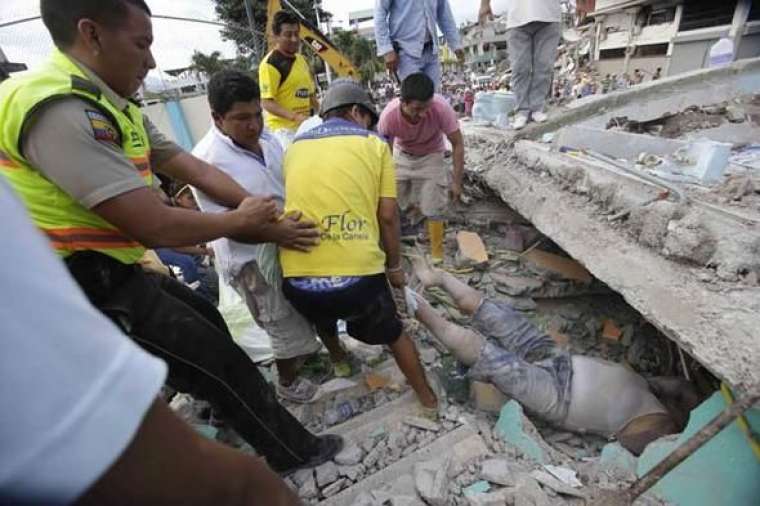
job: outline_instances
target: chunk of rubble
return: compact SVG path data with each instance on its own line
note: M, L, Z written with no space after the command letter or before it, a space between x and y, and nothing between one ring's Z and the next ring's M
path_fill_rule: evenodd
M424 501L431 506L448 506L448 488L449 482L447 474L452 461L448 456L441 459L428 461L415 464L414 471L415 488Z
M545 463L549 460L547 451L548 447L533 424L524 416L522 406L514 400L510 400L502 409L494 431L496 435L503 438L506 442L515 447L525 456L539 463Z
M342 490L349 483L346 479L342 478L334 482L329 485L322 490L322 495L325 497L330 497L336 494Z
M587 497L583 493L566 484L547 472L540 470L535 470L529 474L534 479L542 485L549 488L559 494L582 498Z
M327 486L338 480L339 474L337 465L333 461L329 461L315 468L316 482L319 487L322 488Z
M298 488L298 496L304 499L309 499L317 497L318 493L318 488L314 477L313 473L308 474L304 480Z
M409 416L404 418L403 423L410 426L429 431L436 432L440 431L440 425L437 423L427 419L419 417L413 416Z
M544 469L564 484L574 488L579 488L584 485L578 480L576 471L565 467L550 465L545 465Z
M611 479L622 481L633 481L637 478L636 473L638 459L618 442L608 444L603 447L600 459L597 468L599 472L605 472Z
M506 459L489 459L481 462L481 471L480 476L482 479L495 484L505 486L515 486L515 473Z
M294 483L297 487L301 487L309 478L313 478L314 472L312 468L306 469L301 469L292 474L290 478L291 478Z
M335 463L342 466L352 466L360 463L364 454L362 449L357 445L352 443L344 446L344 447L334 458Z
M475 232L459 231L456 236L458 247L458 253L457 258L462 265L480 265L488 262L488 254L485 245L479 235Z
M466 497L474 496L484 494L490 491L491 487L489 483L484 480L480 480L466 487L462 491L463 495Z
M528 474L522 474L517 477L515 487L509 490L511 499L507 502L515 506L550 506L552 503L547 495L541 488L536 480Z
M564 278L574 280L583 283L591 283L593 278L589 271L582 265L573 259L561 256L541 250L536 249L523 254L523 258L531 264L539 268L556 274Z
M467 502L468 506L504 506L509 503L507 502L510 495L509 491L503 489L499 491L483 494L479 494L467 496Z
M344 477L353 482L357 482L364 473L364 465L360 463L355 465L341 466L338 468L340 476Z
M488 274L495 284L497 291L515 297L533 293L544 285L544 281L530 276L511 275L495 272Z
M378 390L385 388L390 382L390 378L386 376L375 373L369 372L365 377L365 382L367 386L371 391Z

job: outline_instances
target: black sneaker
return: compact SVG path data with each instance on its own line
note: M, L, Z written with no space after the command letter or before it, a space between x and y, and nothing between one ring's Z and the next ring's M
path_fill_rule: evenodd
M343 449L344 441L341 436L328 434L329 435L318 436L317 451L308 461L283 471L278 471L281 476L285 477L300 469L316 467L326 462L331 460Z

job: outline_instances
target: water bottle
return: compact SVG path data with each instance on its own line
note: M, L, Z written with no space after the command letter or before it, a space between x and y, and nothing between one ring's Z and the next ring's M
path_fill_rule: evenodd
M734 43L730 38L723 37L711 47L709 57L709 67L712 68L722 67L728 65L733 62L734 52Z
M324 414L324 424L327 426L332 426L342 422L350 418L356 414L358 414L359 408L359 403L354 399L342 402L333 407L326 410Z

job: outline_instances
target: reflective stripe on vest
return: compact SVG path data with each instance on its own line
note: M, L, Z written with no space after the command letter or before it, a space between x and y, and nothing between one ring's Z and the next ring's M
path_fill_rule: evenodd
M22 199L36 225L46 233L56 251L64 257L77 251L90 250L104 253L124 263L136 263L142 256L146 248L126 236L98 215L83 206L33 167L22 154L20 143L25 123L37 108L51 101L72 96L82 99L109 119L119 131L121 146L125 156L131 161L147 187L152 185L153 178L150 161L150 145L140 109L131 101L123 111L116 108L68 57L56 49L48 62L38 70L17 74L0 84L0 172L9 182Z

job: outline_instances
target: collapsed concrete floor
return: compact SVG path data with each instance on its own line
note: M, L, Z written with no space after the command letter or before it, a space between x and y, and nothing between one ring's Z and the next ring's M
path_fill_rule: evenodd
M758 158L745 151L760 133L756 91L760 88L760 60L748 60L723 69L702 71L648 84L627 91L577 102L542 125L533 125L518 133L464 126L472 157L468 166L470 178L494 192L627 301L651 323L740 394L760 388L760 343L757 338L760 320L760 210L756 186L760 169L754 166ZM647 165L647 161L672 156L681 145L700 137L732 142L731 162L723 177L709 184L670 180Z
M756 91L760 86L760 62L753 61L725 69L667 80L583 104L516 135L490 129L465 127L468 151L465 203L451 214L445 267L470 285L521 310L562 345L575 352L619 361L646 377L664 375L687 376L706 399L724 382L740 397L760 386L760 285L760 243L757 171L730 172L716 185L682 184L645 177L649 168L635 166L640 154L669 157L681 142L699 135L748 143L760 132ZM294 473L287 481L310 505L538 505L585 504L601 491L623 489L684 438L678 435L653 442L639 460L613 441L557 430L525 415L519 405L486 385L469 382L464 370L419 325L410 324L428 373L440 382L448 403L437 423L420 418L415 398L386 350L343 338L356 360L357 375L346 379L331 379L325 357L306 365L314 379L322 384L318 399L312 404L287 406L311 431L343 434L348 446L332 463ZM203 404L181 395L171 402L180 414L210 437L252 451ZM489 256L488 264L473 266L458 254L456 235L461 229L480 234ZM469 323L442 291L428 290L424 296L453 322ZM663 504L654 491L635 504ZM703 500L700 504L752 504L727 500L724 489L718 503ZM747 446L740 433L737 444Z
M581 435L555 429L525 415L518 404L507 399L489 385L469 381L465 370L419 324L408 321L428 373L441 386L447 405L436 423L420 417L418 403L386 349L364 345L344 335L341 340L354 357L357 374L350 378L332 379L325 355L305 365L310 377L322 384L316 401L307 405L283 403L313 432L342 434L348 446L334 461L314 469L301 470L287 479L296 492L310 504L335 505L540 505L583 504L600 490L620 490L636 480L637 459L619 445L592 435ZM680 358L676 346L614 292L568 256L558 246L486 190L469 184L466 191L473 202L464 214L453 216L446 235L446 269L490 297L511 303L570 351L624 363L646 376L682 375L684 367L706 396L716 387L716 380L690 357ZM252 451L237 435L212 415L207 405L180 396L171 401L174 408L205 433L228 444ZM486 264L474 265L460 254L456 238L459 231L476 232L483 240L490 259ZM426 298L449 319L463 325L470 324L444 293L435 289L424 291ZM405 247L407 256L428 249L425 244ZM642 499L638 504L663 504L653 496Z

